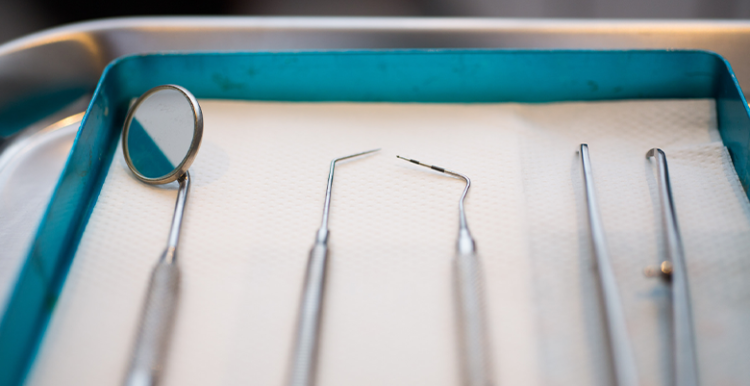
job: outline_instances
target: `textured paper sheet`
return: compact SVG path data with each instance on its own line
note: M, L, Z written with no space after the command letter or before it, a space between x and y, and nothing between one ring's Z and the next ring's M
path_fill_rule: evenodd
M179 255L183 276L181 301L163 385L282 385L285 379L306 259L320 219L330 159L382 146L382 152L337 166L330 220L331 259L319 374L319 385L456 385L459 380L452 304L451 265L457 232L457 202L463 182L396 159L396 153L467 174L474 182L466 203L469 224L484 264L495 374L497 385L603 385L612 383L590 246L577 147L588 142L603 219L643 385L669 385L669 337L668 288L657 279L643 277L642 268L660 262L663 251L654 176L645 151L658 146L666 152L688 264L703 385L738 385L750 382L750 259L750 207L717 132L714 100L638 101L595 103L450 105L261 103L201 100L205 118L204 143L191 171L194 182L188 202ZM123 378L149 273L165 245L176 194L175 187L150 187L132 178L119 152L114 159L28 381L28 385L115 385Z

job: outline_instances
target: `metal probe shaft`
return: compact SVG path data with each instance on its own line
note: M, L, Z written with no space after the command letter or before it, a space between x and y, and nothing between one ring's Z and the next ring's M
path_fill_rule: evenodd
M338 158L331 160L321 226L317 232L315 242L310 252L300 306L296 334L296 339L288 382L288 386L311 386L315 384L316 369L319 346L320 325L323 305L328 256L328 220L335 166L336 162L379 151L375 149Z

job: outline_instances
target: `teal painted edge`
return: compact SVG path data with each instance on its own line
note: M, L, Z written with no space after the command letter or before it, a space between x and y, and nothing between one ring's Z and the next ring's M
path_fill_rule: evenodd
M108 67L99 82L75 139L70 153L38 230L26 260L0 322L0 386L23 384L50 317L86 224L94 207L117 143L112 137L111 130L99 134L97 128L110 126L115 117L110 114L105 91L108 87L104 81Z
M694 98L716 98L722 138L730 149L740 178L747 187L750 123L747 106L727 62L714 53L700 51L462 50L405 50L401 51L367 51L268 53L172 53L128 56L114 61L104 71L62 174L0 324L0 386L18 385L22 383L30 367L88 220L94 207L116 148L129 100L158 84L174 83L188 88L199 98L245 99L250 100L328 102L334 101L420 103L482 103L517 102L534 103L631 99Z
M540 103L567 100L600 100L646 98L711 97L714 88L716 59L711 53L692 51L535 51L437 50L430 51L301 52L291 53L148 55L123 58L117 73L124 78L143 80L126 85L133 91L142 89L144 85L168 81L181 83L193 90L199 90L202 98L245 99L279 101L315 101L324 102L347 101L371 102L468 103L519 102Z
M717 54L716 56L722 61L727 69L719 74L721 79L716 90L716 105L719 129L724 144L729 152L740 181L746 194L750 199L750 123L749 119L750 109L729 62Z

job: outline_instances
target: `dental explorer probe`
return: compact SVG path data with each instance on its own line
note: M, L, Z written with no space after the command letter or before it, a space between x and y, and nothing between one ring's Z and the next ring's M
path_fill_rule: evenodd
M436 166L425 164L419 161L398 156L397 158L464 180L466 184L459 201L459 234L457 244L457 252L454 263L460 331L461 337L463 385L468 386L488 386L493 384L492 379L485 318L481 278L481 269L475 248L475 243L469 231L464 210L464 202L472 181L465 175Z
M609 347L614 373L615 385L620 386L637 386L639 382L635 358L629 336L623 307L612 264L608 252L604 229L599 211L593 179L593 175L589 151L587 144L580 144L580 151L582 170L591 236L591 240L598 273L609 342Z
M331 160L321 225L317 232L315 242L310 252L299 312L295 343L288 386L311 386L315 384L316 369L319 346L319 337L328 258L328 222L334 171L337 162L378 151L381 149L375 149Z
M699 382L696 347L695 342L686 265L682 243L675 211L671 188L666 156L660 148L653 148L647 152L646 157L649 158L653 157L656 164L656 175L658 182L658 190L661 207L661 214L664 231L666 250L669 260L661 265L663 267L671 265L671 270L662 268L664 273L668 275L671 280L672 293L673 353L673 385L680 386L698 386Z

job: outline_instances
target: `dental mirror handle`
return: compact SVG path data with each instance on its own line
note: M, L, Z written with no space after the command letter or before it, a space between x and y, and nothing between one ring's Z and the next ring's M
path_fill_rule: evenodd
M491 371L489 365L489 354L486 332L484 309L481 284L481 270L478 257L474 251L458 252L454 262L455 283L457 294L456 298L457 302L463 361L463 386L485 386L492 385Z
M177 249L182 221L191 181L190 173L186 172L184 176L178 180L179 186L175 209L167 247L152 272L141 316L139 328L132 354L130 366L123 386L158 386L160 374L163 368L176 310L179 292L180 272L177 262Z
M157 385L168 345L175 314L180 280L180 272L176 263L162 260L153 269L141 317L139 330L124 386L150 386Z
M318 351L321 320L326 273L328 261L328 247L326 242L316 241L310 252L300 307L295 347L293 354L291 371L288 386L311 386L315 384L315 373Z

